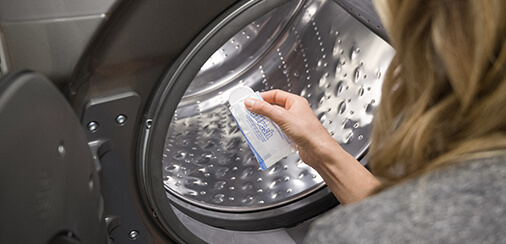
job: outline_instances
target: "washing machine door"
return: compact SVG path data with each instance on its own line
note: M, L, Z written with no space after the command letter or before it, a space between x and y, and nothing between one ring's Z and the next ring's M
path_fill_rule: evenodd
M7 243L107 243L108 239L103 214L103 205L97 173L99 166L94 160L87 144L85 135L75 113L65 98L47 78L30 71L22 71L8 74L0 80L0 194L3 198L0 202L0 221L2 242Z
M383 75L394 53L393 49L382 39L347 12L339 2L328 0L289 1L267 8L258 4L252 5L239 15L229 15L223 23L218 24L190 47L163 77L146 114L142 138L140 163L143 169L141 177L151 208L165 227L184 225L195 235L210 243L249 243L254 242L299 243L307 229L297 229L336 205L336 201L317 172L302 162L296 154L290 155L263 172L229 112L227 100L234 88L248 86L257 91L280 89L305 97L321 123L345 150L364 164L374 112L380 98ZM278 232L278 236L264 237ZM242 27L232 32L231 27ZM302 233L296 237L293 232ZM256 18L244 18L249 15Z

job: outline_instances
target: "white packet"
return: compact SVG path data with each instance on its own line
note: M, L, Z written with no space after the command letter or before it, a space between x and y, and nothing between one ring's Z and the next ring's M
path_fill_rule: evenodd
M275 123L268 118L251 112L245 107L244 102L245 99L251 97L261 100L263 100L261 96L258 92L255 93L250 87L242 86L234 89L231 93L229 99L230 108L231 113L254 154L262 170L265 170L286 156L295 151L295 147L293 143Z

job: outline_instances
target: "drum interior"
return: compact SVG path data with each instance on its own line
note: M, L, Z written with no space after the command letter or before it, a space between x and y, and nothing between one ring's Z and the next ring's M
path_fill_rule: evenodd
M249 86L258 91L279 89L301 95L308 100L316 116L346 151L358 158L363 156L370 142L370 131L375 109L380 101L383 75L395 51L384 41L347 13L332 0L315 0L304 2L292 1L272 11L245 27L214 53L202 67L186 91L175 112L167 134L163 159L163 180L167 193L199 207L226 212L250 212L276 207L301 198L323 187L325 183L315 170L303 163L296 154L290 155L263 172L228 110L227 100L231 90L238 86Z

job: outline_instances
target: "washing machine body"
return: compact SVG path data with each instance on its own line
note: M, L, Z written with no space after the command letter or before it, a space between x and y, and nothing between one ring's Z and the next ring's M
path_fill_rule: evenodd
M344 148L365 164L372 118L379 100L382 77L394 52L385 40L386 36L370 1L294 0L258 1L133 1L123 0L102 6L93 20L78 52L65 56L68 46L55 45L46 52L38 54L36 62L27 58L13 58L22 54L23 44L13 45L13 40L21 37L19 26L39 26L41 21L2 21L1 27L4 34L2 71L29 67L43 73L53 81L31 71L10 72L2 78L0 104L3 127L2 148L3 162L6 185L14 184L20 187L4 188L1 192L10 192L13 202L22 202L2 221L2 227L18 221L24 209L39 209L40 219L31 219L27 227L13 225L8 241L31 240L46 242L63 239L76 242L155 243L251 243L255 242L300 243L312 220L339 205L318 174L294 155L290 155L266 171L261 170L227 110L226 98L234 87L246 85L260 91L278 88L305 96L322 123ZM47 15L45 28L34 28L36 33L45 33L47 43L66 43L65 37L51 38L50 34L69 29L46 26L58 17ZM44 221L60 224L49 225L45 231L33 232L38 239L16 239L23 230L31 230ZM45 59L57 64L48 68L40 65ZM72 27L78 21L89 20L82 17L69 19ZM5 203L1 208L8 211L13 206ZM56 62L63 55L69 63ZM40 166L29 168L39 158ZM23 45L33 47L35 39ZM36 200L26 201L32 194Z

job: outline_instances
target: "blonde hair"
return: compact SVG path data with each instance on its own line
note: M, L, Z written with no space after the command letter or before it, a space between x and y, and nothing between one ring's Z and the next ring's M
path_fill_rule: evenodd
M375 3L389 36L391 43L397 52L386 74L382 90L382 99L374 122L373 139L370 150L370 166L373 173L385 183L382 189L433 170L452 165L466 159L486 156L505 152L506 143L506 0L380 0Z

